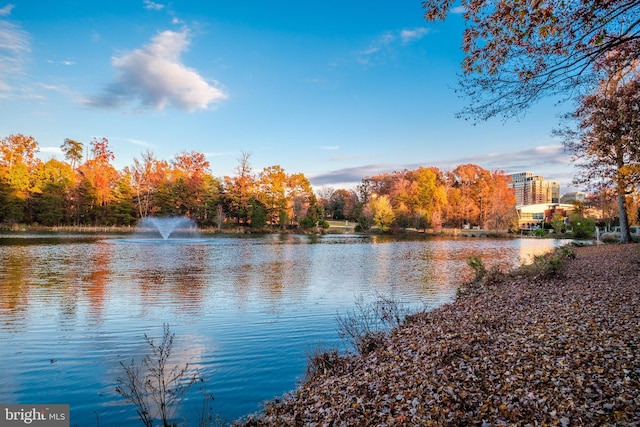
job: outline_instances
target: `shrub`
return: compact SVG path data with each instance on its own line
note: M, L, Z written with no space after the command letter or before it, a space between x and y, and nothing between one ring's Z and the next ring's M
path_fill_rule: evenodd
M535 256L531 264L522 266L520 269L520 274L530 275L536 277L549 278L559 276L566 260L575 258L575 252L568 246L564 246L554 250L553 252Z
M115 391L137 407L136 413L146 427L153 427L154 420L161 419L163 427L170 427L176 425L172 421L184 396L193 384L200 382L204 401L200 425L206 425L207 418L212 419L209 405L213 398L212 394L207 393L204 379L197 372L190 374L188 362L182 366L177 365L172 367L168 364L174 343L175 334L171 332L168 324L164 324L162 340L158 346L146 333L144 337L151 350L137 365L133 358L129 365L119 362L124 370L126 376L117 378L118 385Z
M316 222L313 218L307 217L306 217L299 221L300 226L304 229L308 229L312 228L316 226Z
M305 375L305 381L309 381L319 375L325 375L337 372L339 367L342 366L342 359L337 349L327 349L319 346L307 354L307 365Z
M573 238L579 239L592 238L595 230L595 219L591 217L582 217L576 214L570 214L570 221L572 226L573 234Z
M379 295L374 303L365 303L361 295L356 299L355 308L342 315L336 315L338 333L358 354L365 355L374 351L383 345L387 330L403 325L409 311L396 301L390 298Z
M483 261L480 256L476 255L472 255L467 259L467 263L475 272L475 277L473 281L477 282L481 281L487 272L486 268Z
M544 237L549 233L543 228L538 228L533 232L534 236L539 237Z
M502 281L506 274L501 269L499 265L494 265L487 269L481 257L477 255L473 255L467 259L467 263L475 272L475 276L471 281L457 288L457 295L462 296L469 293L472 293L476 290L484 286L498 283Z

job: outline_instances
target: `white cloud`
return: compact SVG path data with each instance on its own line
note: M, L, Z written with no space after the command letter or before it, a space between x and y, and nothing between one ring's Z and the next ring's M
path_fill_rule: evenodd
M416 28L414 29L404 29L400 31L400 37L403 43L406 44L416 40L418 40L425 36L430 31L426 28Z
M156 3L150 0L144 0L143 3L144 3L144 7L145 9L154 10L161 10L165 7L164 6L163 4Z
M450 13L455 14L462 14L466 12L466 8L463 6L457 6L450 9Z
M43 153L47 153L62 154L62 149L59 147L40 147L39 150L39 152Z
M88 99L85 104L92 106L117 107L137 100L144 106L162 110L169 105L179 109L190 111L205 109L214 103L227 98L224 92L206 81L198 72L182 64L180 56L188 48L190 40L187 32L164 31L153 38L151 42L142 48L112 59L112 64L117 72L117 80L107 88L105 95Z
M468 163L477 164L486 169L501 169L509 173L528 171L536 172L535 168L548 168L569 167L571 154L564 152L562 145L540 145L534 147L516 151L504 152L482 153L469 156L462 156L447 162L443 162L437 165L447 168L453 168L458 165Z
M393 56L395 50L399 44L406 45L420 39L429 33L429 29L425 28L415 28L413 29L404 29L397 31L388 31L379 36L370 44L368 48L362 50L357 53L356 60L363 64L368 64L374 60L383 61L389 56Z
M31 50L29 34L23 30L18 26L7 21L0 21L0 97L14 90L11 81L23 73L24 65L28 60ZM1 10L8 9L6 7Z
M75 61L71 60L59 60L61 61L53 60L48 60L47 62L51 64L57 64L66 65L68 66L75 65Z
M489 170L502 170L508 174L529 171L537 175L541 175L547 180L559 181L563 192L573 188L571 184L575 171L570 161L570 154L564 152L561 145L541 145L531 148L527 148L516 151L497 153L480 153L475 155L463 156L445 161L427 161L419 163L401 164L369 164L344 168L309 177L313 186L329 185L338 187L340 185L354 185L360 182L365 177L405 169L413 170L423 166L435 166L444 172L453 170L460 165L471 163Z
M138 146L147 147L153 147L154 145L148 142L136 139L130 138L125 140L131 143Z
M390 44L395 40L395 35L391 32L385 32L374 40L369 47L357 53L357 61L363 64L368 64L371 60L373 58L378 56L387 49Z
M339 145L336 145L332 146L320 146L319 148L323 150L326 150L333 151L341 149Z
M0 9L0 16L6 16L10 15L11 11L16 6L12 4L7 4L7 5L1 8Z
M205 152L204 154L206 158L215 157L224 157L234 155L237 153L233 152Z

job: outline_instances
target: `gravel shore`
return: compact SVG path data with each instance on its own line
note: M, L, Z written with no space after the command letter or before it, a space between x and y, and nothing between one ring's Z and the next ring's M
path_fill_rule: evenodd
M382 347L365 356L343 358L333 372L315 376L288 397L266 404L264 414L246 421L245 426L417 426L467 425L490 426L550 426L639 426L640 419L640 244L590 246L573 248L576 258L567 260L558 276L549 278L508 276L499 282L487 284L436 310L412 316L407 324L393 332Z

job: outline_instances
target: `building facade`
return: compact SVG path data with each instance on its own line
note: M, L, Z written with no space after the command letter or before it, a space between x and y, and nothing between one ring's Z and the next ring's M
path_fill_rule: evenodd
M535 204L558 203L560 196L560 186L558 182L552 181L546 181L540 176L534 176L532 172L522 172L510 175L512 180L511 186L514 190L517 206L522 206Z
M520 230L532 230L543 227L545 222L549 224L552 220L554 215L559 214L566 218L568 214L573 211L574 206L570 204L550 203L541 203L539 204L522 205L517 207L518 221L518 226Z

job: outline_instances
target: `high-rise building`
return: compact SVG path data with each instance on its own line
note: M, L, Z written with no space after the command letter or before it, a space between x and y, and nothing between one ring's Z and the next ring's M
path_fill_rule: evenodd
M582 192L570 192L563 194L560 199L560 203L570 203L574 201L585 202L586 200L586 193Z
M521 206L526 205L546 203L558 203L560 195L560 186L558 182L552 181L546 181L540 176L534 176L532 172L520 172L522 173L511 174L512 181L511 186L514 189L516 201L516 205Z

